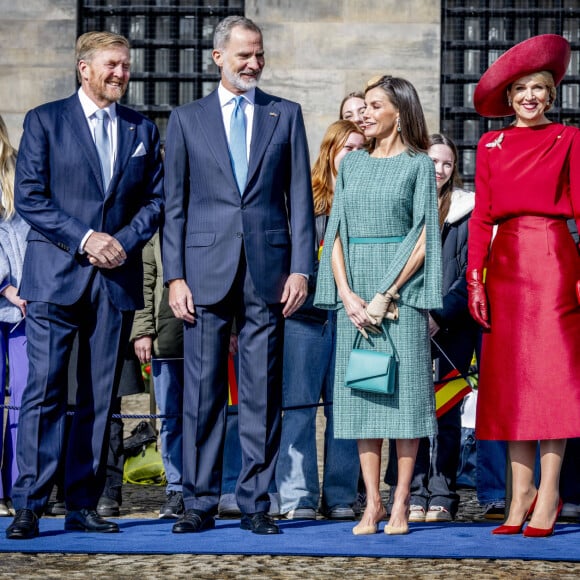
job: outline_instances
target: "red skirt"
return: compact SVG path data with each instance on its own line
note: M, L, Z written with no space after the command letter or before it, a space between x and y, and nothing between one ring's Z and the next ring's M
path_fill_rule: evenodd
M580 437L580 309L575 290L576 283L580 278L580 256L565 221L533 216L508 219L499 225L492 247L486 275L486 288L489 304L491 331L484 334L481 354L476 429L477 438L497 440L536 440Z

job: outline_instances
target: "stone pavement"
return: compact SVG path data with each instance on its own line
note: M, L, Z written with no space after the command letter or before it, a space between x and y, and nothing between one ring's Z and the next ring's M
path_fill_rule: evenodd
M67 554L24 554L15 552L2 554L0 558L0 579L6 579L117 579L179 579L261 580L265 579L286 580L348 578L352 580L366 580L404 578L433 579L463 578L492 579L575 579L580 577L580 563L479 559L448 560L410 559L264 556L166 555L145 555L93 554L89 555ZM164 488L155 486L125 485L123 491L123 502L121 518L157 518L159 508L164 498ZM473 490L461 490L461 502L457 520L462 521L478 520L480 510ZM123 413L147 413L149 406L147 395L126 397L123 408ZM126 420L127 433L139 420ZM321 413L318 423L320 434L324 420ZM18 543L14 541L14 549L18 550Z

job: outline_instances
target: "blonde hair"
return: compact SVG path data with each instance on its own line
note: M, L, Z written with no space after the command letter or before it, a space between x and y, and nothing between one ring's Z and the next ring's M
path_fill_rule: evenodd
M82 80L78 66L81 61L90 62L94 56L95 52L115 46L123 46L130 50L130 44L127 38L118 34L106 31L90 31L79 36L76 42L75 53L77 68L77 77L80 84Z
M0 176L1 198L1 206L0 211L3 219L10 219L15 214L14 195L15 170L16 158L16 151L10 142L6 125L2 117L0 115Z
M548 89L550 101L545 109L547 110L551 109L556 99L557 94L555 84L552 73L549 71L541 71L533 75L541 78Z
M533 73L529 75L535 78L539 78L544 83L549 94L549 101L546 106L545 111L550 110L553 106L556 99L557 93L553 75L550 71L544 70ZM511 90L514 83L510 83L507 89L508 97Z
M342 100L340 104L339 111L339 119L343 120L343 110L345 103L352 99L360 99L364 101L364 93L361 91L355 91L347 94Z
M311 172L314 204L314 211L316 216L329 214L332 204L334 189L333 178L337 177L337 171L335 167L335 159L337 154L344 146L349 136L353 133L364 134L360 127L353 122L348 120L338 120L331 124L328 128L321 143L319 155L313 165Z

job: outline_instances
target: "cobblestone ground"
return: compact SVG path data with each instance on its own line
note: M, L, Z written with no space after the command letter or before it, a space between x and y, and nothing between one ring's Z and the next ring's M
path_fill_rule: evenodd
M0 578L13 579L117 579L181 579L260 580L265 579L288 580L344 578L348 576L349 580L366 580L402 578L433 579L453 578L502 579L575 579L580 577L580 564L560 562L478 559L447 560L413 559L258 556L173 555L135 555L96 554L88 555L3 553L0 558ZM122 518L156 518L164 496L164 488L153 486L125 485L123 492ZM473 490L462 490L458 521L473 521L479 519L480 509ZM123 413L147 413L149 408L148 396L142 395L125 398ZM139 421L126 420L127 433ZM319 433L323 424L322 416L319 420Z

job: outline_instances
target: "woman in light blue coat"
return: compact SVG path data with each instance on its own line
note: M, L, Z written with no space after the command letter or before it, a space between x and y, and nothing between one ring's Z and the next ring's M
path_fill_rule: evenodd
M4 427L4 412L0 413L0 425L4 434L2 452L2 465L0 481L0 516L12 516L9 501L12 485L18 474L15 449L18 414L23 390L26 383L28 364L26 349L25 326L26 302L19 297L18 290L21 278L23 261L29 227L15 212L14 203L14 174L16 151L9 142L6 125L0 116L0 192L1 196L0 215L0 405L5 403L7 392L7 378L9 377L10 400L8 410L6 427Z

